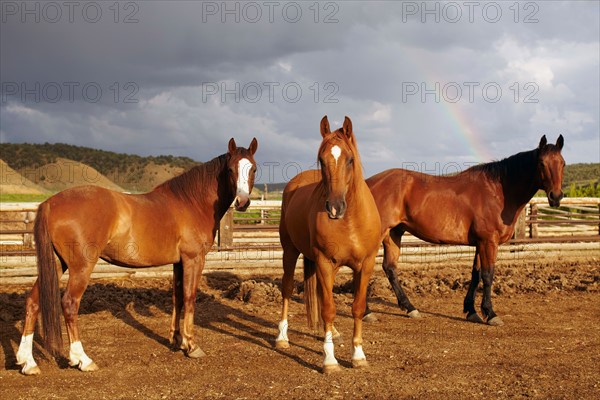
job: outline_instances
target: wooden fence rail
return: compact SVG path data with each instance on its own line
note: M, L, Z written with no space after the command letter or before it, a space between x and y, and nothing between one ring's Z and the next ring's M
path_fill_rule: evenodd
M515 230L515 234L509 244L572 242L600 242L600 198L563 198L560 208L550 208L545 198L534 198L529 203L520 217ZM244 213L235 212L230 208L220 223L219 233L214 245L215 250L228 252L266 249L280 251L278 232L278 225L281 212L281 201L253 201L251 207ZM33 239L33 224L38 203L0 203L0 257L35 254ZM431 245L408 235L403 240L403 247L422 247Z

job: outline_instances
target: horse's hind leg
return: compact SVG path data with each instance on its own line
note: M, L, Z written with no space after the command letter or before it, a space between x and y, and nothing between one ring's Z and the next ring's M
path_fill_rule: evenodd
M407 311L409 317L414 318L420 318L421 316L418 310L412 305L402 287L397 272L397 264L401 250L401 239L404 232L400 230L392 229L387 236L383 239L384 254L382 266L395 293L400 308Z
M70 366L77 367L82 371L86 372L90 372L98 370L98 366L88 357L83 348L81 341L78 325L78 313L82 296L88 285L91 273L97 261L97 258L89 259L85 254L73 254L73 260L70 260L69 277L66 289L62 299L63 314L65 319L70 344L69 361Z
M183 306L183 266L180 262L173 265L173 310L170 331L170 342L177 348L181 348L182 344L182 336L180 332L180 319Z
M477 313L475 309L475 301L476 291L480 281L480 264L479 251L477 248L475 254L473 262L472 275L471 281L468 289L467 294L464 300L464 305L463 312L467 314L466 319L469 321L479 323L483 323L483 321Z
M293 292L294 284L294 276L296 264L299 256L298 250L293 245L289 244L284 246L283 255L283 266L284 272L282 280L282 285L281 289L282 293L282 306L281 319L278 325L278 335L275 342L275 347L280 349L289 348L289 339L287 334L288 328L288 317L289 303Z
M25 375L37 375L41 372L33 357L33 339L36 321L39 313L39 284L37 278L32 289L26 300L26 314L22 336L18 351L16 356L18 365L22 366L21 372Z
M483 284L483 296L481 306L482 313L487 319L487 324L495 326L499 326L504 324L503 322L495 313L492 306L491 293L494 274L494 269L498 248L498 244L493 241L487 241L482 244L480 250L481 273Z

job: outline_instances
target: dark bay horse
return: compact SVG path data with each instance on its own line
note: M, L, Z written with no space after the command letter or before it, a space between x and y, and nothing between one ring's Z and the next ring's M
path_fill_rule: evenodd
M94 371L99 368L84 352L77 323L80 300L89 282L91 273L99 258L120 266L133 267L155 266L169 264L174 264L173 297L174 304L170 329L171 342L183 350L191 359L204 355L194 340L194 313L197 288L204 265L206 254L212 246L220 220L232 203L237 210L245 210L250 202L249 196L253 187L256 164L253 157L259 144L253 139L248 149L237 147L233 138L229 141L228 152L165 182L150 192L138 195L124 194L93 186L85 186L64 190L39 205L34 228L38 265L38 277L26 301L26 315L22 337L16 359L25 375L39 374L40 370L32 355L33 335L37 316L41 312L45 347L54 355L60 353L62 346L60 315L61 305L66 323L70 346L69 360L71 365L83 371ZM59 276L68 269L69 277L64 295L60 299ZM182 307L184 311L183 330L179 331Z
M563 196L561 188L565 162L561 154L564 142L561 134L555 144L548 144L545 135L541 139L538 148L511 156L503 160L474 166L454 176L434 176L402 169L386 170L366 180L378 206L382 224L382 232L390 231L383 239L384 253L383 268L395 292L400 307L408 311L410 316L417 317L418 312L408 299L399 282L396 269L399 256L402 236L406 231L427 242L441 244L471 245L476 247L471 282L463 304L467 320L475 322L483 322L475 310L475 298L476 290L481 278L484 289L481 310L489 325L504 324L492 309L491 292L498 246L512 237L518 216L538 190L545 190L550 206L558 207Z
M376 205L363 177L360 159L350 119L346 117L342 128L332 132L326 115L321 121L320 128L323 139L318 152L319 170L306 171L293 178L284 189L280 227L280 238L283 249L283 264L284 272L282 286L283 303L281 320L276 344L277 348L289 348L287 315L294 282L294 271L299 254L304 254L305 302L309 326L314 329L319 318L319 305L325 327L323 372L329 373L340 369L334 354L333 337L334 331L333 324L336 312L333 296L333 287L335 275L341 266L348 266L353 269L355 290L352 311L354 323L352 363L354 367L365 367L367 363L362 347L362 320L366 305L366 289L373 269L381 238L380 220Z

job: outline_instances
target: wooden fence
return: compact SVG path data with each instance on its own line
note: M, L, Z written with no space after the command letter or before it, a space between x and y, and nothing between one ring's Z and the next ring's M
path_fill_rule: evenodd
M500 248L499 260L507 260L526 257L535 259L559 250L566 254L578 255L585 251L596 257L600 256L600 198L564 198L560 208L550 208L545 198L534 198L526 207L517 224L513 239ZM281 201L253 201L251 207L244 213L234 212L231 208L221 222L218 236L215 241L213 251L207 257L206 270L221 270L237 273L243 271L251 273L271 271L280 272L282 250L279 242L278 227L281 210ZM38 203L1 203L0 208L0 279L4 278L8 272L2 269L18 266L31 269L30 274L35 275L35 251L32 230ZM408 234L403 239L403 247L400 261L408 263L429 263L454 261L471 264L475 249L467 246L444 246L428 244ZM154 272L126 272L123 267L101 266L108 273L127 275L151 276ZM156 267L160 274L170 274L171 267Z

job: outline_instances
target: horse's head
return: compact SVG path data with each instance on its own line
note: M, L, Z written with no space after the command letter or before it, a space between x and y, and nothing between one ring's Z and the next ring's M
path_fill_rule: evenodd
M329 218L334 219L343 218L347 206L346 199L346 195L350 186L355 178L355 171L357 167L360 168L360 162L353 133L351 120L346 116L344 121L343 127L331 133L327 116L324 116L321 121L320 128L323 139L318 154L318 160L321 170L322 178L326 192L326 200L325 205Z
M562 188L563 172L565 162L561 154L562 149L564 144L564 140L562 134L558 138L556 144L548 144L545 134L541 139L538 149L538 159L537 166L540 183L541 188L546 192L550 207L558 207L563 196Z
M258 145L256 138L253 138L248 149L236 146L235 140L231 138L228 145L227 162L228 174L231 187L234 188L235 193L234 208L238 211L245 211L250 204L250 194L253 188L256 169L256 163L253 157L257 149Z

